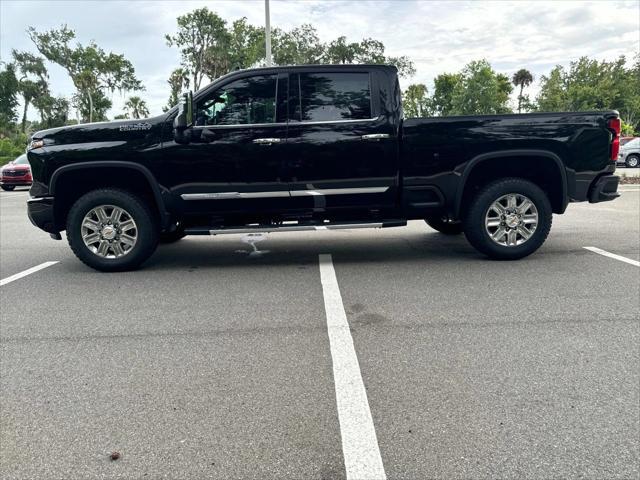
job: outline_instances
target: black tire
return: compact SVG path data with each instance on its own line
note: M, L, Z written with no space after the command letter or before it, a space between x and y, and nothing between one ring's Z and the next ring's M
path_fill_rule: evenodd
M450 222L444 221L442 218L432 217L425 220L428 225L435 230L446 235L455 235L463 233L463 226L462 222Z
M640 162L640 156L633 154L632 155L628 155L625 161L625 163L626 167L631 168L635 168L639 166Z
M545 241L549 233L552 222L552 209L548 198L544 191L532 182L518 178L506 178L491 183L484 188L475 196L465 216L464 223L464 232L467 239L477 250L493 259L506 260L513 260L525 257L536 251ZM534 205L538 215L537 226L529 238L521 244L509 246L501 245L492 239L485 224L486 217L492 204L505 195L513 194L526 196Z
M160 232L159 239L160 243L165 244L174 243L180 240L186 236L186 234L184 231L184 227L178 224L175 230L168 232Z
M11 185L3 185L1 186L2 190L9 191L13 191L15 188L15 186Z
M158 245L158 228L156 218L143 200L124 190L106 188L91 191L78 199L72 206L67 216L66 233L68 242L73 252L83 263L97 270L106 272L132 270L137 268L152 255ZM108 258L100 256L87 247L82 238L82 222L89 211L102 205L115 206L123 208L135 223L136 241L134 246L124 255L116 258Z

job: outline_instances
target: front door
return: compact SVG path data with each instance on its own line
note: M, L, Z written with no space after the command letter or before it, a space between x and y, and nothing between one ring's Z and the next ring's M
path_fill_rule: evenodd
M224 214L235 213L263 213L282 210L288 207L289 192L282 151L285 146L287 133L286 112L287 74L254 75L236 79L196 99L194 107L194 125L190 130L190 142L186 144L170 143L165 150L166 170L173 176L164 183L169 184L176 200L188 213Z
M289 82L289 122L287 152L288 166L291 182L292 202L296 207L314 212L348 210L368 211L390 209L397 203L398 145L391 125L388 119L378 114L380 100L372 97L372 73L361 68L348 71L342 68L338 71L323 70L316 72L303 70L291 74Z

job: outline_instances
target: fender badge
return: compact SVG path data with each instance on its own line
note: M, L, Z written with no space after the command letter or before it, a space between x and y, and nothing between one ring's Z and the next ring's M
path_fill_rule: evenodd
M151 129L152 125L149 123L144 123L140 122L138 123L121 125L119 129L121 131L140 131L147 130Z

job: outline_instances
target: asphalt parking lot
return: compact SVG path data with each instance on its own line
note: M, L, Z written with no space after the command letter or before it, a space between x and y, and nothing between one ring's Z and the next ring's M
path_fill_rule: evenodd
M96 273L75 259L65 242L56 242L30 224L26 216L27 191L0 192L0 288L2 305L0 319L0 478L301 478L332 479L348 477L395 478L638 478L640 471L640 186L628 185L614 203L570 205L566 215L555 217L549 240L535 255L516 262L493 262L478 255L462 237L445 237L418 221L398 229L282 233L256 238L234 235L211 238L192 237L161 247L141 271L115 274ZM46 262L58 262L19 278L13 276ZM585 249L592 246L619 257L608 256ZM115 462L108 457L115 450L122 455Z

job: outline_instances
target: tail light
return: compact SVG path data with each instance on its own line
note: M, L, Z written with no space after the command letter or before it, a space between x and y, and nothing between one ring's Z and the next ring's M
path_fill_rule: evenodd
M619 154L620 144L621 122L620 118L611 118L608 123L608 127L614 135L611 146L611 155L610 159L615 162L617 159Z

